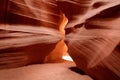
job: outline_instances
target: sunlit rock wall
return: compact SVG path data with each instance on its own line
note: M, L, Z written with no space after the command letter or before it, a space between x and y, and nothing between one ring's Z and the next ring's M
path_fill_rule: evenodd
M119 80L120 78L120 34L120 0L57 0L58 2L58 4L61 9L65 14L68 19L68 23L66 26L66 34L65 41L68 47L68 52L73 59L79 69L83 70L86 74L88 74L94 78L96 80Z
M63 41L64 35L63 25L61 25L63 22L63 15L58 8L58 7L56 4L55 0L2 0L4 1L0 1L1 6L0 9L1 13L0 11L0 68L6 68L22 66L29 64L38 63L43 63L46 57L50 54L51 58L50 56L49 60L53 59L57 59L53 57L55 54L55 57L61 58L61 57L65 50L63 48L65 45ZM52 53L52 54L49 53L53 52Z

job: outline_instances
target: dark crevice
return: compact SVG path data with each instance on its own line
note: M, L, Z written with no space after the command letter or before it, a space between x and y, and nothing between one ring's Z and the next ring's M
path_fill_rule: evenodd
M72 71L73 71L80 74L85 75L85 73L83 71L76 67L72 67L68 68Z

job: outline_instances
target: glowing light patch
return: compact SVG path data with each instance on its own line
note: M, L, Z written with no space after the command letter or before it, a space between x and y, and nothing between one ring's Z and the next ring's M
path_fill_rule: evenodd
M73 61L71 57L69 56L63 56L62 59L70 61Z

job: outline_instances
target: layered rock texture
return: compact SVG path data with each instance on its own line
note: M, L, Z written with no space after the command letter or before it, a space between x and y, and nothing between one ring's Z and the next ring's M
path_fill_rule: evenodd
M120 0L68 0L57 0L60 2L58 3L62 11L65 13L68 20L69 21L66 27L66 37L65 41L66 41L68 48L68 52L73 59L79 69L83 70L85 72L91 76L96 80L119 80L120 78L120 34ZM64 5L64 7L61 6Z
M0 17L1 15L0 28L0 68L7 68L23 66L28 64L39 63L43 63L45 59L45 57L49 55L51 53L58 43L59 42L61 42L62 46L64 46L63 40L62 42L60 41L64 38L63 37L60 31L60 27L63 19L63 15L58 8L56 2L53 0L3 0L5 1L0 1L1 6L0 8L1 12ZM61 49L59 52L60 53L62 53ZM61 58L61 54L57 54L60 56Z
M4 68L17 67L35 63L42 63L45 61L49 62L49 60L53 61L56 59L61 58L62 54L66 52L66 48L63 39L64 39L66 43L68 48L68 52L76 64L78 68L95 79L96 80L119 80L120 78L120 22L120 0L3 0L5 1L0 1L0 6L1 4L0 10L2 11L0 14L1 19L0 20L0 68ZM65 31L66 35L64 35L64 31L63 29L66 24ZM65 15L68 20L67 26L66 23ZM57 47L56 49L56 45L60 45ZM56 43L60 42L60 44Z

